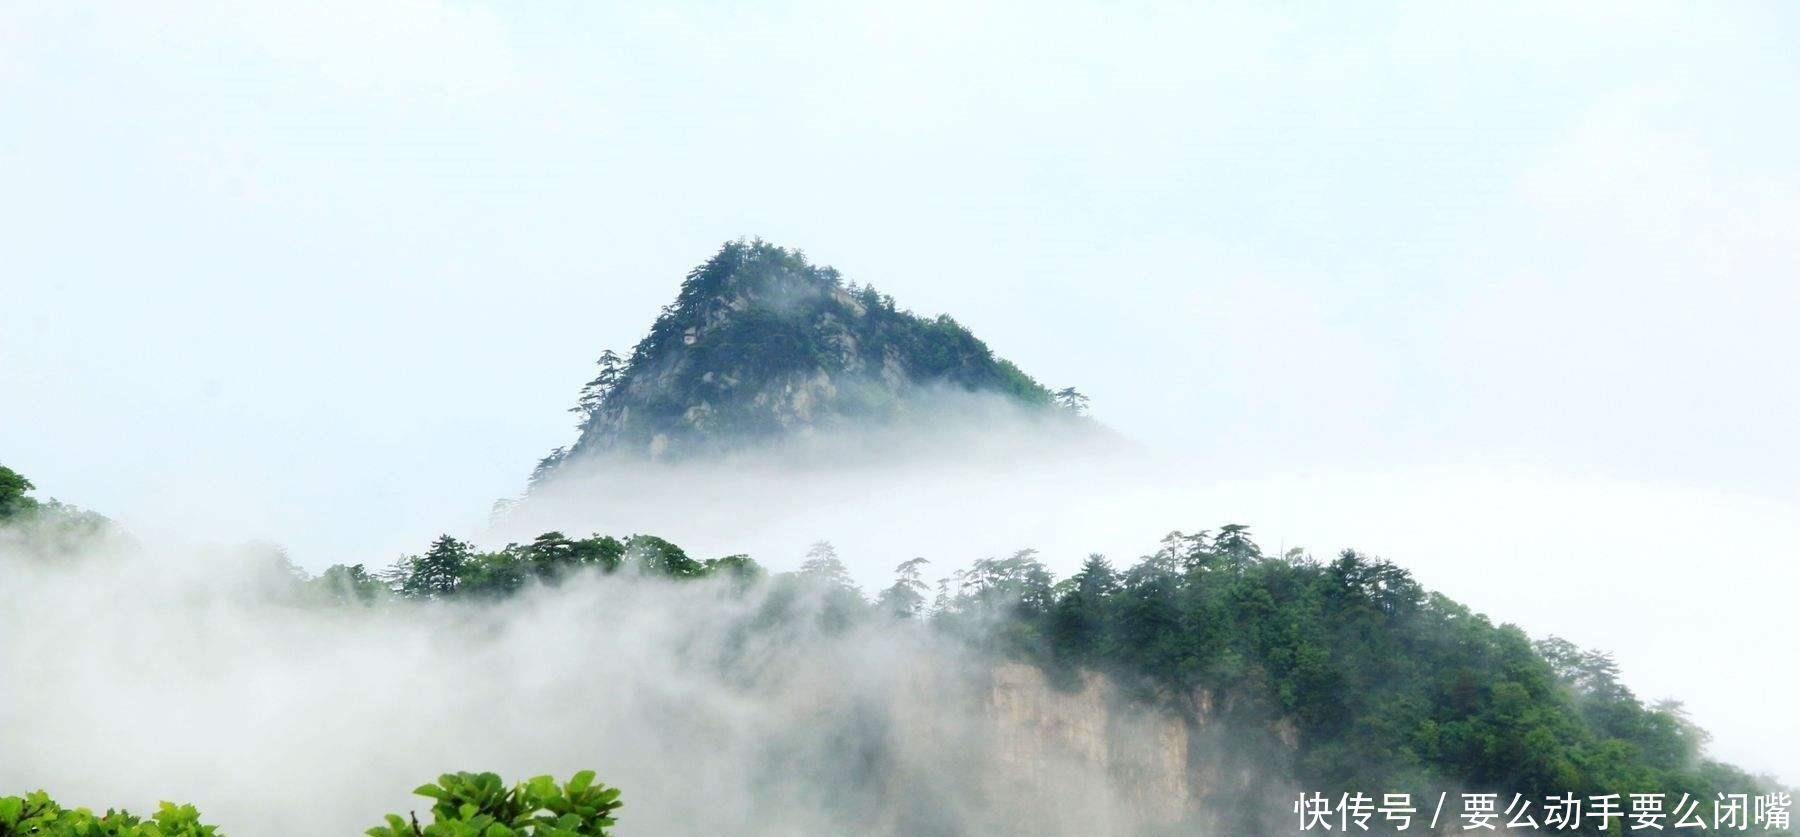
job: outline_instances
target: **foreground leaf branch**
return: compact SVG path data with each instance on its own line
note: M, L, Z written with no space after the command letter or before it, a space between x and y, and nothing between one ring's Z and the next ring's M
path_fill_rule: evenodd
M548 775L538 776L508 787L497 774L461 772L441 775L436 782L419 786L414 793L433 800L429 824L420 824L417 815L386 814L385 824L367 830L369 837L606 837L621 805L619 790L595 781L595 772L583 770L561 785ZM0 837L225 837L216 826L203 823L195 806L162 802L154 815L144 819L120 809L97 814L86 808L64 808L41 790L21 796L0 797Z

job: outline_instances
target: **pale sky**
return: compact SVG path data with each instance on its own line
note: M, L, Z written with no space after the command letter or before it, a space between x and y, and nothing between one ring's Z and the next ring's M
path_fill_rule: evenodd
M286 543L304 565L387 560L439 531L475 528L494 498L516 493L537 457L574 436L567 410L598 352L635 343L687 270L739 235L797 247L924 314L949 312L1044 383L1087 391L1099 418L1152 450L1178 451L1194 491L1302 534L1321 552L1352 545L1391 557L1497 618L1616 651L1647 697L1686 697L1727 756L1800 780L1800 722L1781 696L1794 686L1795 541L1800 469L1800 243L1800 10L1778 3L1394 4L995 3L521 4L335 0L302 4L12 2L0 10L0 459L54 494L147 530ZM1568 600L1530 596L1557 577L1504 581L1507 556L1549 573L1569 564L1619 585ZM1726 654L1730 673L1692 671L1666 642Z

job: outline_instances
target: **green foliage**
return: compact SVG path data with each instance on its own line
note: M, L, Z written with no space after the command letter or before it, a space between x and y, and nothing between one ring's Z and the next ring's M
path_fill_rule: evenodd
M404 556L380 575L370 574L363 565L333 565L314 578L292 564L279 548L269 547L271 593L292 592L311 602L341 605L369 605L396 600L499 600L518 593L531 584L557 586L583 573L611 574L630 566L639 575L686 579L717 576L732 579L741 591L765 577L763 568L747 555L731 555L700 561L692 558L673 542L651 535L635 535L623 540L605 534L576 539L555 531L543 533L526 544L513 543L487 552L447 534L437 538L423 554Z
M354 604L369 605L389 598L389 589L381 579L369 573L362 564L348 565L339 564L330 567L318 577L307 582L315 595L324 600L337 604Z
M922 557L915 557L896 566L894 584L882 590L878 597L876 604L878 610L898 618L915 618L921 614L926 604L925 593L928 589L922 577L923 566L931 562Z
M1340 792L1379 788L1427 793L1449 781L1470 789L1542 796L1571 791L1584 795L1652 788L1710 799L1716 793L1769 787L1768 783L1700 756L1704 736L1680 715L1678 706L1647 707L1619 682L1611 658L1553 639L1535 645L1515 626L1499 625L1419 586L1403 568L1349 550L1325 565L1296 550L1276 559L1263 554L1243 525L1228 525L1214 535L1173 533L1158 551L1121 574L1096 555L1072 578L1045 589L1042 569L1029 554L982 562L955 577L935 617L940 625L973 636L998 637L1005 651L1057 670L1099 669L1171 701L1199 690L1218 696L1241 728L1270 730L1260 752L1293 751L1297 774L1309 787ZM982 630L998 616L1000 631Z
M557 784L550 775L539 776L507 788L494 773L458 773L441 775L437 782L416 788L415 793L433 800L430 825L421 825L415 816L386 815L386 824L364 832L372 837L605 837L616 821L615 814L622 805L619 790L597 782L592 771L579 771L567 783ZM0 797L0 837L222 837L216 826L204 824L194 806L162 802L156 813L146 820L119 809L97 814L86 808L65 809L40 790L21 796Z
M401 592L406 595L427 598L441 598L454 593L462 577L468 573L474 553L471 545L446 534L439 537L424 554L408 560L406 576L401 581Z
M1076 575L1057 586L1054 593L1056 600L1045 626L1048 644L1058 663L1067 666L1089 659L1099 650L1108 615L1106 608L1109 598L1119 593L1122 587L1118 574L1102 555L1090 555Z
M0 521L15 518L36 508L38 501L26 495L36 487L27 478L10 468L0 465Z
M609 834L609 827L615 824L614 814L621 806L619 790L595 782L593 771L579 771L566 783L558 785L550 775L538 776L507 788L496 773L458 773L441 775L436 783L420 786L414 793L433 799L430 824L422 825L415 819L389 813L385 824L367 830L369 837L596 837Z
M31 481L13 469L0 465L0 523L31 524L36 538L47 551L54 551L83 538L102 534L112 522L101 515L53 499L39 500L28 495L36 488Z
M641 573L676 578L695 578L705 576L706 565L691 558L679 547L663 538L650 535L634 535L625 541L625 559L627 563L638 568Z
M582 416L584 424L603 407L606 399L617 384L624 370L624 360L610 348L603 351L597 362L598 370L595 378L586 383L581 390L576 406L569 410Z
M747 554L735 554L714 559L707 559L702 562L702 574L706 576L716 576L729 578L739 583L739 588L742 589L765 578L766 573L762 567Z
M129 837L217 837L217 827L201 823L198 811L192 806L162 802L154 815L146 820L121 810L97 814L86 808L65 809L40 790L25 795L0 797L0 837Z
M930 628L1044 666L1058 683L1083 670L1106 672L1131 692L1191 712L1202 694L1233 730L1250 730L1243 769L1269 771L1273 753L1309 788L1332 793L1372 789L1428 794L1445 786L1535 797L1572 792L1581 796L1647 789L1710 800L1717 793L1773 790L1772 783L1703 757L1704 736L1672 702L1647 707L1622 682L1612 657L1552 637L1538 642L1421 586L1402 568L1348 549L1326 563L1298 550L1266 556L1245 526L1232 524L1211 533L1171 533L1155 552L1122 569L1093 554L1072 577L1057 581L1032 550L980 560L942 580L928 608L922 557L897 565L894 584L867 601L830 543L814 544L797 572L769 576L746 555L696 560L674 543L654 535L569 537L557 531L488 552L446 535L378 580L360 566L335 566L312 580L271 549L272 576L316 602L359 607L386 600L501 600L532 585L560 585L581 574L631 574L679 581L719 577L739 596L759 587L757 614L735 632L745 641L758 631L768 640L927 616ZM585 780L559 787L542 778L508 789L488 775L455 774L430 787L438 821L427 827L392 819L380 834L596 834L608 809ZM0 837L16 834L203 834L190 809L173 808L142 824L124 814L66 813L72 831L20 830L19 822L59 822L66 814L35 796L0 806Z
M554 531L542 534L517 552L538 580L549 582L559 580L584 568L596 568L606 572L616 571L623 562L628 546L611 536L598 536L576 540Z
M474 554L464 566L456 586L459 595L472 598L497 599L512 595L522 589L533 580L534 571L530 561L522 554L523 548L510 544L501 550Z

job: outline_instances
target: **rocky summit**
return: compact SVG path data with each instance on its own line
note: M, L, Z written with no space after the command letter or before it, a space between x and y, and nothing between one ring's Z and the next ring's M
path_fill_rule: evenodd
M759 241L732 241L687 275L674 302L665 307L647 334L625 358L609 351L601 356L599 374L582 389L580 436L572 447L555 451L539 466L539 477L568 461L603 453L664 459L717 451L785 435L888 420L929 409L929 395L946 392L988 394L1029 409L1078 408L1073 390L1053 394L947 315L924 318L896 306L893 298L844 279L835 268L811 265L801 252Z

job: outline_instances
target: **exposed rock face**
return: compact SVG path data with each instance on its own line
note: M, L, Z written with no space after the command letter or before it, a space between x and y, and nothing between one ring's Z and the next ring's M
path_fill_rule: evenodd
M982 671L966 682L937 671L913 671L890 705L892 728L900 738L886 763L886 812L867 833L885 834L935 833L906 818L917 809L891 807L892 801L979 797L980 816L989 818L978 831L953 830L942 833L997 835L1192 835L1225 819L1219 809L1265 791L1268 777L1285 765L1282 752L1258 753L1247 766L1213 717L1212 696L1202 690L1175 702L1148 702L1123 692L1107 676L1085 671L1071 684L1052 683L1040 668L1007 662ZM1277 814L1261 795L1251 807ZM967 706L967 713L943 712L950 705Z
M1040 669L1022 664L1006 664L994 669L988 709L994 726L990 743L994 753L993 792L1001 796L1054 796L1067 768L1104 775L1133 818L1151 824L1173 824L1183 819L1198 796L1190 771L1190 723L1205 725L1205 717L1185 718L1124 701L1107 677L1087 671L1080 675L1080 689L1061 692L1050 685Z
M679 752L719 752L722 769L701 760L692 771L714 783L749 783L744 793L684 794L682 776L670 775L651 804L701 806L734 799L742 808L708 819L709 824L743 822L742 828L661 832L888 837L1163 837L1285 833L1291 794L1269 780L1285 772L1279 745L1266 730L1242 735L1224 700L1216 710L1208 694L1141 694L1097 673L1050 675L1034 666L1000 661L927 633L901 631L837 642L811 643L804 634L766 646L756 642L728 658L726 688L717 688L710 673L656 695L656 742L680 741ZM700 666L711 669L710 653L702 651Z

